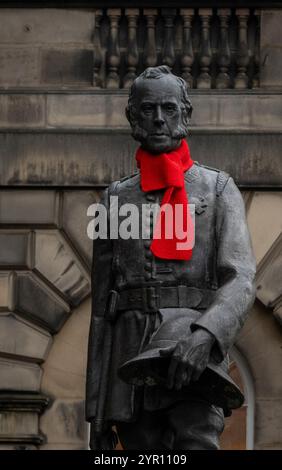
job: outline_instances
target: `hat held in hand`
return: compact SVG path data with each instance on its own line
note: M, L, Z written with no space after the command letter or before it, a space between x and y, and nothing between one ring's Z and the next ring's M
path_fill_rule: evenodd
M163 317L163 321L151 337L150 341L139 355L126 362L119 368L118 373L119 377L127 383L139 386L145 385L149 386L160 385L165 386L167 379L168 370L171 356L166 355L162 356L162 352L167 350L176 345L179 340L186 339L192 334L190 328L191 324L198 320L202 314L198 311L187 308L167 309L159 309ZM187 390L187 397L190 392L209 401L210 403L225 409L235 409L241 407L244 401L244 397L239 388L224 369L224 365L216 363L211 359L207 367L197 381L191 381L182 391Z

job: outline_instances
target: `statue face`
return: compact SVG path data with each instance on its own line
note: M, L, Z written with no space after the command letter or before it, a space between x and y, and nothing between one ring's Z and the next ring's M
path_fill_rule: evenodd
M154 154L171 151L179 146L183 137L187 134L187 130L183 124L182 113L182 104L180 87L174 79L168 76L157 79L145 79L140 81L137 86L135 99L134 103L136 111L136 121L133 127L133 137L141 143L142 148Z

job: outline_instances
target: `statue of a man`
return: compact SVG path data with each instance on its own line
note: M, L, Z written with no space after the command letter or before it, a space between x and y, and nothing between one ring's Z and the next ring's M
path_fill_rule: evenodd
M112 222L111 210L118 199L118 209L129 203L135 205L142 217L139 237L111 236L110 229L105 237L97 238L94 242L92 280L92 309L87 376L86 417L91 424L90 448L95 449L111 449L115 444L114 425L124 449L217 449L224 426L224 415L230 414L230 409L241 404L241 395L228 375L228 352L243 324L254 299L255 263L246 222L243 200L232 178L225 173L192 161L186 139L192 108L185 81L171 73L167 66L147 68L134 82L130 92L126 115L132 129L132 136L141 144L136 153L138 172L111 184L104 194L101 202L107 210L106 227ZM150 208L155 205L171 207L172 221L176 220L177 207L182 207L183 237L178 236L175 229L168 238L161 225L162 214L158 213L156 224ZM194 245L187 241L194 228ZM191 214L188 204L195 205L194 220ZM126 213L119 211L120 220L124 220ZM187 242L179 245L180 239ZM144 207L150 210L141 212Z

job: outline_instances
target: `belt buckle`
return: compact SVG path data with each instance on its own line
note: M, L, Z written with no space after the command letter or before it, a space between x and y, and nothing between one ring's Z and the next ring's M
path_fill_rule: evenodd
M155 312L159 310L160 306L160 291L161 283L159 282L160 283L155 283L154 285L146 287L147 301L147 305L149 310Z
M187 307L187 289L186 285L178 285L177 288L178 302L178 306L181 308Z

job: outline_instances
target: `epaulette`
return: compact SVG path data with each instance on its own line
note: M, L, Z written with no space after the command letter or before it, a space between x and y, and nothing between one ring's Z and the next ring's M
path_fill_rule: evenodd
M121 178L119 182L122 182L127 180L135 176L139 173L139 171L135 171L133 174L126 176L122 178Z
M217 177L216 186L216 196L219 197L222 193L230 177L231 176L227 173L216 168L211 167L206 165L200 164L196 161L194 163L199 166L216 172L218 173Z
M230 177L231 176L227 173L223 171L219 171L217 178L216 187L216 195L217 197L221 195Z
M112 182L108 187L108 197L110 197L110 195L114 195L115 191L117 187L120 182L120 180L119 180Z
M215 171L219 173L222 170L220 170L216 168L211 167L203 164L201 164L197 161L194 161L194 163L198 166L203 167L207 169Z

